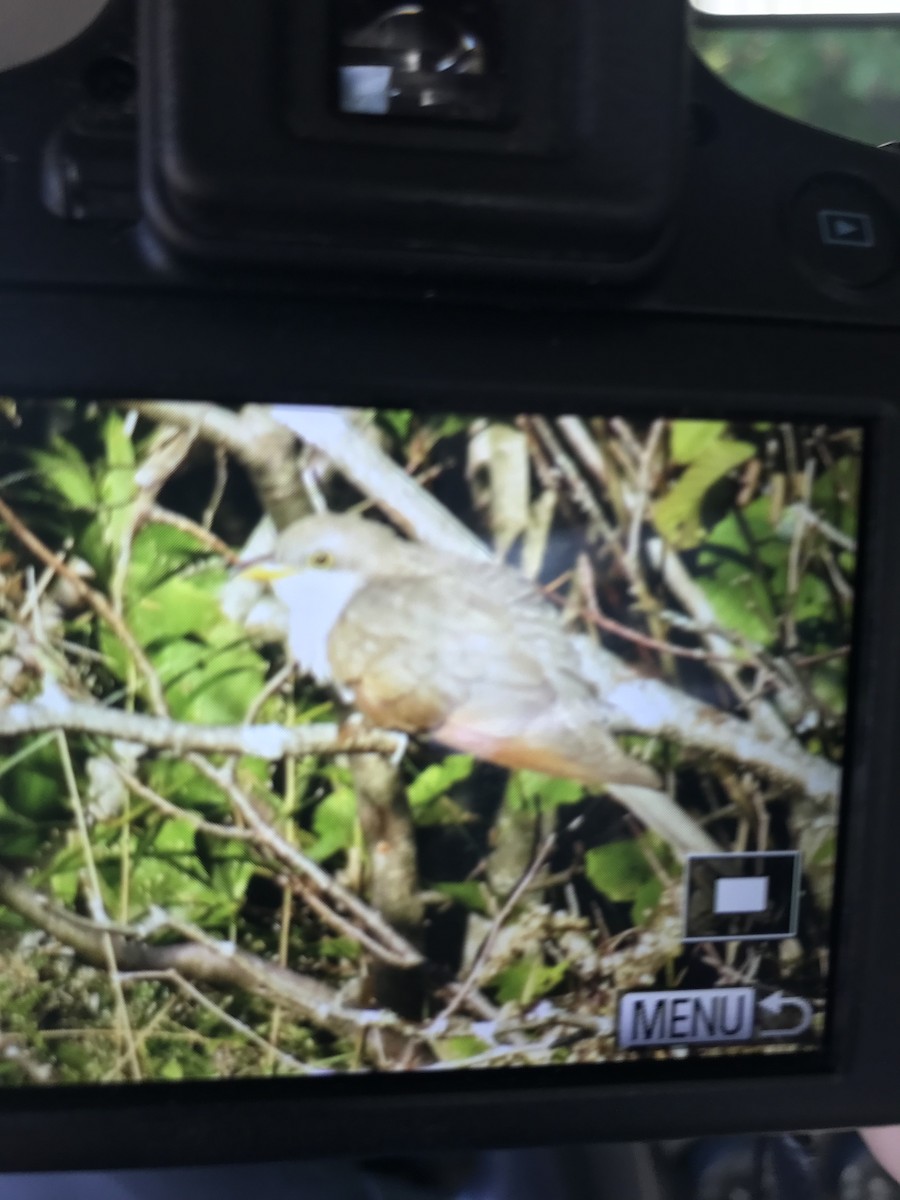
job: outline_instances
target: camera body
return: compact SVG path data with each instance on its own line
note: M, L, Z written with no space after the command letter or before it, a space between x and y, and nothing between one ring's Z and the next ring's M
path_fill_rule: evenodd
M228 0L115 0L87 33L48 59L0 76L0 385L8 395L35 397L203 396L232 408L248 402L391 406L443 411L655 414L739 421L845 422L865 428L864 526L845 777L827 1047L816 1067L774 1055L729 1074L705 1062L610 1064L602 1079L570 1066L492 1077L402 1076L11 1091L0 1096L7 1167L127 1165L161 1157L173 1162L505 1144L877 1123L900 1118L895 1085L900 1046L897 924L883 918L900 900L889 848L900 842L900 755L893 727L900 696L900 637L895 616L900 577L891 534L900 498L895 326L900 320L900 157L805 128L741 100L688 55L681 5L659 0L641 6L571 2L408 5Z
M475 117L419 103L434 90L432 77L382 65L342 65L341 54L374 60L399 51L343 49L340 40L373 28L367 6L314 6L169 5L111 5L84 37L46 60L6 73L4 223L17 232L0 247L0 276L7 286L170 288L183 295L231 287L292 293L396 295L651 312L709 313L880 325L891 324L899 297L895 203L900 167L896 156L800 126L738 98L688 55L682 9L659 0L640 20L575 3L549 16L540 6L482 6L492 17L481 40L498 43L479 75L441 75L496 91ZM341 110L342 73L401 79L416 97L403 112ZM449 5L448 29L465 31L466 5ZM428 38L429 31L402 29L394 39Z

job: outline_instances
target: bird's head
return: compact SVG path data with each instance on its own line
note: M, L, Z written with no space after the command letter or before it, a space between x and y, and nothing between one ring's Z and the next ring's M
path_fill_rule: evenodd
M310 573L352 575L362 580L384 572L388 561L394 558L404 543L387 527L365 519L349 515L325 513L303 518L295 522L279 534L272 555L246 565L240 574L245 578L270 584L277 593L279 583Z
M385 527L358 517L336 514L320 514L299 520L280 533L271 556L245 565L241 573L243 578L268 584L287 614L287 642L293 658L305 670L324 682L332 679L327 647L330 633L347 604L374 576L391 571L391 563L407 544Z

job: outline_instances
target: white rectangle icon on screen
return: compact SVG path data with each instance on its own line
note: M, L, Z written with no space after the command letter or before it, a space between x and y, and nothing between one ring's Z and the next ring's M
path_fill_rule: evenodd
M714 911L716 915L726 915L760 913L765 912L768 904L769 876L749 876L735 878L721 877L715 881L714 894Z

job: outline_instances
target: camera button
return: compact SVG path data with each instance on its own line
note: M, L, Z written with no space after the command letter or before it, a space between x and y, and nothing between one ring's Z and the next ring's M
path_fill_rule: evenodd
M889 206L874 189L854 177L834 175L819 177L808 182L792 200L788 223L788 234L795 255L804 269L821 285L836 284L854 288L862 288L876 283L888 275L895 267L898 255L898 219Z

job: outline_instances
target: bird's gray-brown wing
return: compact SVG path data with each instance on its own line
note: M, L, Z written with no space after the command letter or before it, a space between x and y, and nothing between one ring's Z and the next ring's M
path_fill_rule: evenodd
M525 767L587 782L655 783L653 772L628 757L602 725L600 700L579 672L578 656L557 613L525 580L502 568L466 566L465 573L372 581L352 599L337 622L329 640L329 655L336 681L353 694L359 710L380 726L431 736L449 746L508 767Z
M329 638L329 656L337 682L354 693L358 707L373 720L388 727L420 733L435 730L456 710L474 705L501 718L515 696L517 709L537 710L553 702L553 694L538 663L522 647L515 633L514 613L447 577L377 580L362 588L346 607Z

